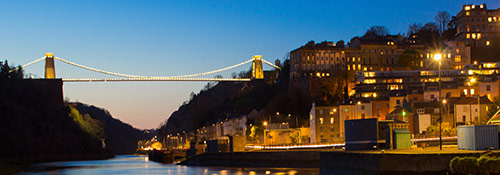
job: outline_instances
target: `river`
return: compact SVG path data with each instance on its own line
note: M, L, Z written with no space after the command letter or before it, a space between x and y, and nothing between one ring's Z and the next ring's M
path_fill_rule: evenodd
M319 174L319 169L308 169L286 168L236 168L214 167L196 167L156 163L158 162L149 161L147 156L127 155L121 155L111 159L103 160L81 161L76 161L54 162L37 164L32 166L37 170L29 172L23 172L18 174L23 175L36 175L43 174L56 175L60 174L69 175L87 175L110 174L137 175L146 174L177 175L261 175L271 174L278 175L312 175Z

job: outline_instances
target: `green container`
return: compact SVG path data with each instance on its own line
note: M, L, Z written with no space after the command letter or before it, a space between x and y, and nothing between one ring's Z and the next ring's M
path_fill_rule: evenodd
M411 147L411 134L408 129L404 129L398 128L400 129L393 129L393 145L394 149L410 149Z

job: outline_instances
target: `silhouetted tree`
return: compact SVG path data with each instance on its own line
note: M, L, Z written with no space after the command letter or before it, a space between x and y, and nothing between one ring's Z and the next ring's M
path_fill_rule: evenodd
M418 33L422 28L422 24L418 23L414 23L408 26L408 36Z
M417 69L420 67L419 65L421 58L420 59L420 54L418 51L412 50L406 50L401 54L399 59L398 62L399 66L406 67L412 69Z
M387 35L388 35L389 31L385 26L371 26L361 38L364 39L376 39L384 37Z
M450 15L445 11L439 11L435 17L436 18L434 18L436 22L439 26L439 33L442 34L443 34L446 29L448 24L450 20Z

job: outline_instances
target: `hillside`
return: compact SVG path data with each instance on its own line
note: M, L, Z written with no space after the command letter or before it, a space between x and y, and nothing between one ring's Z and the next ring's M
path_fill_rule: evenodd
M93 119L98 121L103 128L106 145L110 147L114 154L131 154L135 152L137 148L137 142L140 140L151 139L152 134L146 134L141 130L136 129L130 125L112 117L110 113L107 110L90 105L79 103L71 103L68 105L75 108L81 115L90 117Z
M51 81L41 80L29 80L23 79L23 73L21 69L13 71L6 63L0 62L0 137L1 141L0 148L0 160L18 160L27 162L86 159L99 159L111 157L116 154L127 154L134 153L137 148L137 140L148 139L147 135L129 125L111 117L110 113L102 109L80 103L67 103L63 104L61 95L54 92Z
M40 161L55 160L103 158L112 156L110 151L102 148L99 141L89 133L82 130L74 120L68 116L69 112L69 108L53 104L52 97L57 95L50 91L46 82L42 81L22 80L23 75L22 70L12 71L8 65L0 63L1 68L0 73L0 139L3 141L0 145L0 159L14 159Z
M185 131L190 131L205 126L214 122L247 114L253 110L258 111L258 116L251 120L259 121L277 112L301 116L301 121L305 123L309 109L303 102L294 102L288 98L289 64L287 59L281 71L269 71L265 72L265 80L253 80L249 82L220 82L213 86L207 86L197 94L192 93L190 101L180 106L168 119L161 127L159 131L159 136ZM293 119L291 125L295 125Z

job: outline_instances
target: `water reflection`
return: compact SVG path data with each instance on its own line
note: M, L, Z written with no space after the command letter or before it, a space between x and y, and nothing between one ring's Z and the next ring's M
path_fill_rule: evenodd
M264 175L268 174L277 175L310 175L319 174L319 169L306 169L284 168L238 168L216 167L192 167L168 164L162 164L151 161L149 161L147 156L139 156L131 155L129 156L117 156L116 158L105 160L83 161L76 161L58 162L46 163L35 165L37 169L42 169L38 171L19 173L23 175L29 175L48 174L52 175L65 174L91 175L100 174L118 174L131 175L144 174L181 175Z

